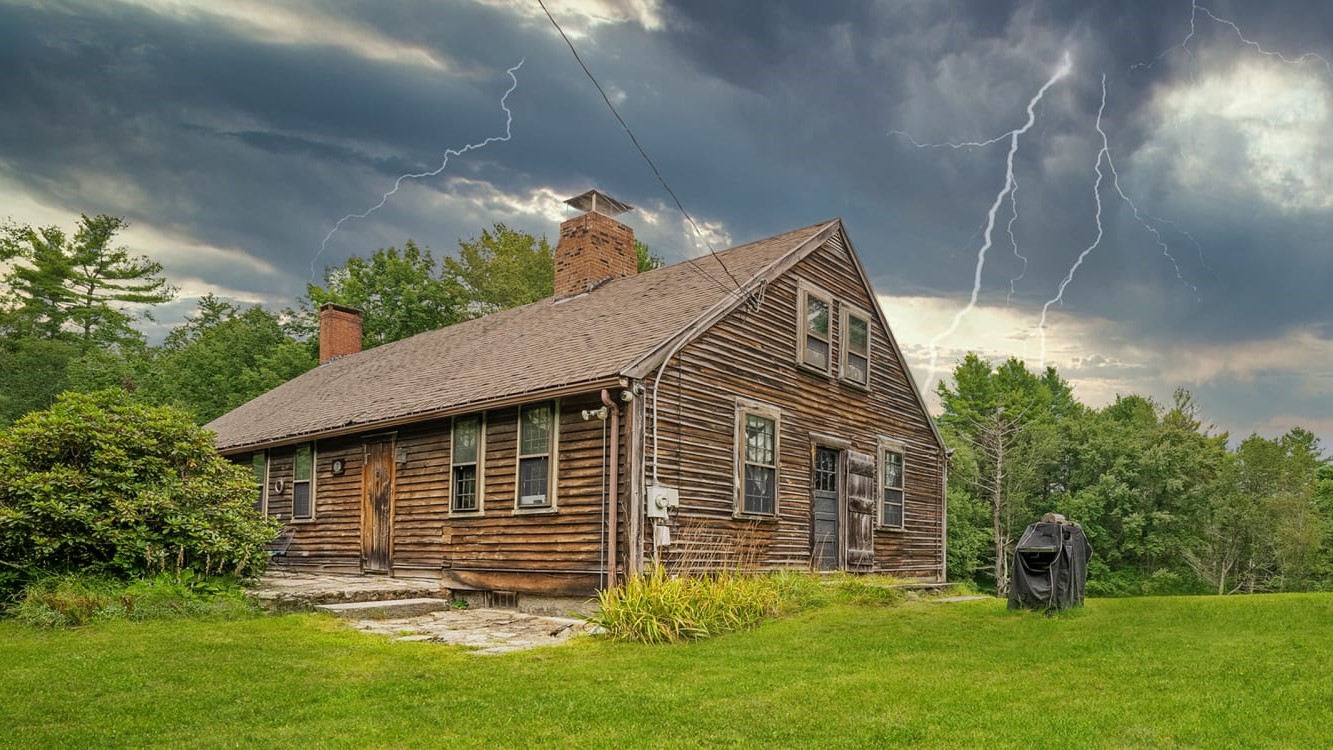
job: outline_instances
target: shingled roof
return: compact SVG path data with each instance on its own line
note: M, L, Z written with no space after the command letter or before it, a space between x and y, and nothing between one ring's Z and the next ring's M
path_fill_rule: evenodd
M622 377L640 377L652 369L678 339L688 336L698 325L741 304L750 291L783 271L842 228L836 219L729 249L720 253L611 281L584 295L558 301L548 299L418 335L330 361L258 397L205 425L216 433L219 451L235 452L330 435L362 431L480 409L508 399L596 385ZM738 292L727 272L738 281L743 292Z

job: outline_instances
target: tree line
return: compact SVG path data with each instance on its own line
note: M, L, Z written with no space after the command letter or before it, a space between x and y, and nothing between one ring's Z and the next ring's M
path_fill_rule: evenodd
M956 364L952 379L937 386L944 412L937 421L954 452L949 480L949 576L1004 594L1015 542L1026 526L1048 512L1059 512L1083 527L1094 550L1087 582L1091 594L1218 593L1333 589L1333 469L1314 434L1297 426L1275 440L1252 434L1232 447L1227 434L1207 426L1191 393L1181 388L1166 405L1140 395L1123 395L1099 410L1080 403L1053 367L1036 374L1015 358L996 366L972 353Z
M1132 393L1100 409L1083 405L1053 367L1034 374L1017 358L995 365L974 354L962 359L938 389L943 411L937 422L953 450L948 490L948 576L1004 594L1014 542L1028 524L1050 511L1082 524L1096 553L1089 565L1089 592L1102 595L1283 591L1333 588L1333 470L1314 434L1296 427L1275 440L1253 435L1232 446L1227 435L1208 427L1190 393L1181 389L1167 405ZM321 284L307 284L304 295L284 309L239 305L209 295L158 344L150 344L141 329L156 307L176 297L160 264L114 243L126 224L119 217L83 215L72 235L57 227L4 226L0 235L0 347L0 428L28 412L48 408L60 393L120 388L144 405L177 407L202 424L317 365L318 308L329 301L357 308L363 313L365 349L546 297L552 293L552 249L546 240L496 224L440 260L411 240L327 268ZM639 243L639 270L659 267L663 261Z

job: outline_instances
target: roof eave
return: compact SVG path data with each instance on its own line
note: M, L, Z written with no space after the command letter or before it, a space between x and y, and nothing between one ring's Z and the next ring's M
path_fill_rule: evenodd
M627 383L620 375L606 375L583 381L530 391L515 393L484 400L458 403L435 409L420 411L385 419L356 423L333 428L294 433L269 439L215 446L222 455L234 455L300 443L372 432L380 432L393 428L441 419L456 415L503 408L520 404L552 399L596 391L606 388L624 387Z

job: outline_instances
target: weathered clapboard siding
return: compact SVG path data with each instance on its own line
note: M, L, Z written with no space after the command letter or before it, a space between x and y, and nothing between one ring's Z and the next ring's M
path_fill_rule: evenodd
M600 394L588 394L559 400L553 476L554 510L518 511L516 493L518 407L485 411L480 512L450 513L451 439L452 420L435 420L391 433L397 457L394 498L392 564L394 572L443 575L459 587L515 590L559 594L589 594L601 583L605 556L605 507L609 432L600 419L583 420L581 411L601 408ZM363 490L361 480L365 436L319 441L315 455L315 512L312 520L291 520L294 446L270 450L269 512L297 527L285 562L290 565L361 569L360 528ZM331 471L334 458L345 460L345 470L336 477ZM284 493L278 496L271 490L277 480L284 481ZM622 477L629 472L622 459Z
M555 510L527 512L516 510L517 441L517 408L487 411L483 478L485 489L481 514L456 514L443 521L440 530L441 561L446 579L459 587L586 595L599 586L604 562L604 489L607 472L602 422L598 419L582 420L581 411L600 407L600 397L593 394L560 400L554 476Z
M282 479L285 485L290 486L293 472L293 453L291 449L275 449L268 452L268 483L266 487L266 506L268 515L284 520L290 520L292 511L292 496L288 491L281 494L275 493L273 489L277 480Z
M397 467L393 536L393 567L397 570L411 569L438 570L443 557L442 524L447 517L449 507L450 433L451 422L443 419L401 430L396 437L396 448L406 460Z
M904 530L875 529L875 569L911 576L932 577L942 571L942 552L941 447L876 314L877 302L868 293L838 234L828 242L769 285L758 309L741 308L711 327L677 354L663 373L658 399L659 481L681 489L675 544L666 550L667 563L686 568L696 566L691 556L719 554L762 567L811 566L812 519L813 432L850 442L851 449L875 454L881 437L901 442L905 456ZM737 517L736 511L737 460L735 419L737 396L780 408L777 515ZM826 376L797 365L800 282L831 295L830 326L831 375ZM869 391L837 379L842 346L841 311L847 303L871 314L871 375ZM642 543L651 546L651 530L646 530Z
M360 471L362 458L359 441L341 439L316 442L312 470L314 514L311 519L293 519L292 514L295 445L276 448L269 450L268 514L289 523L296 530L286 555L288 564L359 569L360 543ZM333 475L331 466L334 458L342 458L347 464L341 476ZM274 492L279 480L283 485L283 493Z

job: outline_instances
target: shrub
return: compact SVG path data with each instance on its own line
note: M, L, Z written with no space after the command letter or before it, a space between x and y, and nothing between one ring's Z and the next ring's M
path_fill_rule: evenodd
M253 512L253 483L248 469L230 463L214 451L212 434L193 424L188 414L176 409L138 404L122 391L110 390L89 394L63 394L49 410L31 413L0 433L0 560L9 561L10 587L41 574L85 572L121 579L150 576L165 570L190 571L202 576L223 573L236 576L259 573L268 559L263 545L277 533L277 523Z

